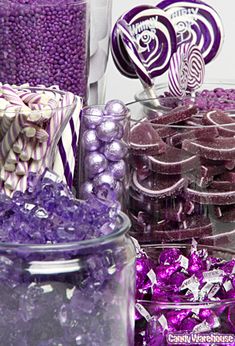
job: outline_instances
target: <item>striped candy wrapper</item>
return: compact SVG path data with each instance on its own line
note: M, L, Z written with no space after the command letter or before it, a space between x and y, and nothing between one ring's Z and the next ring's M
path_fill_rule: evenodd
M70 188L72 187L74 175L75 165L75 158L76 158L80 126L80 115L82 108L82 99L76 96L76 106L74 110L71 118L65 128L59 141L57 151L56 151L53 169L56 173L62 177L64 182L67 183ZM67 104L71 104L68 99Z

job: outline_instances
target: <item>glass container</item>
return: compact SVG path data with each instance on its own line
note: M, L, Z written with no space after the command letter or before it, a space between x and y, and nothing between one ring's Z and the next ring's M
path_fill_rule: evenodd
M129 174L127 169L128 155L128 146L130 119L129 113L122 115L110 114L98 116L91 112L89 107L84 109L81 118L80 144L79 197L86 198L90 193L94 193L98 197L119 200L124 208L126 200L126 191L128 191ZM98 106L98 110L103 111L105 106Z
M98 104L102 104L105 100L106 78L106 72L109 54L110 34L111 30L112 14L112 0L91 0L91 21L90 44L90 59L89 82L89 98L88 103L89 105Z
M131 234L142 243L185 242L189 241L193 238L213 244L214 241L221 246L235 244L234 234L235 224L235 143L234 136L235 132L235 114L233 101L221 100L231 109L225 113L212 108L210 112L201 112L195 105L194 98L187 98L180 100L173 98L160 98L158 99L133 103L128 105L132 115L131 122L129 154L130 188L129 187L128 209L132 224Z
M49 245L19 245L0 243L0 275L1 279L0 290L1 297L0 310L0 344L15 346L50 346L54 345L69 346L79 345L84 346L134 346L134 309L135 275L135 252L133 243L127 234L130 224L128 219L124 214L120 214L116 228L111 234L97 239L75 243Z
M89 31L89 0L60 0L18 1L0 0L0 82L19 85L29 82L31 86L43 85L47 87L58 84L61 90L70 91L77 95L87 99L88 77L88 67L89 59L88 55Z
M191 345L197 345L201 346L208 345L219 345L219 344L235 346L235 323L234 319L235 313L235 300L231 293L231 298L226 299L206 301L202 302L196 301L192 302L188 301L174 301L173 297L171 302L165 302L157 299L154 301L144 301L138 300L137 304L142 306L142 317L138 312L136 316L135 337L135 345L140 346L144 345L148 346ZM190 254L191 246L178 244L166 245L155 245L151 244L143 247L144 250L152 261L158 263L158 258L162 250L175 248L180 249L184 256ZM230 261L235 258L235 251L221 248L199 246L198 250L207 250L209 256L220 258L222 260ZM223 342L218 340L207 342L198 339L205 336L225 338ZM191 325L194 319L195 325ZM196 314L199 317L195 319Z

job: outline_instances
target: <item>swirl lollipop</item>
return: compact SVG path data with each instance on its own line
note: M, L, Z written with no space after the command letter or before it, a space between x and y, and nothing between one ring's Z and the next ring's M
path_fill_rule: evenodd
M199 88L203 83L205 75L205 62L199 48L192 44L185 43L180 45L176 52L172 57L170 64L169 75L169 89L172 95L181 98L186 95L186 91L192 92Z
M137 76L143 85L146 92L150 98L156 98L156 96L154 90L154 84L145 66L144 66L142 57L139 53L138 51L138 47L135 39L130 31L129 27L127 23L124 19L122 19L117 22L117 28L120 32L121 38L128 57L129 57L135 72Z
M151 79L161 75L168 69L171 57L176 50L177 43L176 40L176 34L172 24L165 12L159 9L149 6L139 6L124 14L121 18L125 20L129 27L130 32L137 44L137 50L141 57L143 63ZM135 67L129 55L122 38L120 27L117 22L113 30L112 37L112 55L117 68L124 76L131 78L138 78Z
M213 60L218 54L222 46L224 38L224 31L221 19L217 12L210 6L199 0L164 0L156 6L162 9L169 15L176 31L178 44L187 43L195 44L201 51L206 64Z

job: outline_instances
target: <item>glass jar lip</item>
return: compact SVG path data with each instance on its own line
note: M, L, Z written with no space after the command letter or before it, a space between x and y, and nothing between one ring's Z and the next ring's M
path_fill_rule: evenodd
M168 307L172 309L174 308L177 309L190 309L194 307L206 308L211 307L217 307L221 305L221 304L225 304L229 305L230 304L235 303L235 298L229 298L231 299L217 300L219 301L195 302L170 302L158 301L154 304L160 305L162 307ZM190 249L192 245L188 244L147 244L142 246L143 250L148 248L149 249L153 248L158 249L169 249L173 248L173 249L177 248L182 249L182 248L186 249ZM198 244L198 248L201 249L206 249L220 252L233 255L235 259L235 250L218 247L206 245L202 245ZM137 300L137 302L146 306L147 305L153 304L153 302L152 301L142 300Z
M61 96L66 94L66 92L62 90L45 88L39 87L34 87L28 86L30 87L20 87L16 89L20 90L25 91L29 90L34 91L50 92ZM77 97L74 97L74 101L71 103L65 106L61 107L55 107L51 106L50 109L50 111L58 111L63 110L70 109L76 106L77 104ZM48 112L48 109L44 110L43 109L41 110L30 110L30 114L42 114ZM0 111L0 115L1 113L8 114L15 114L15 111L7 110L2 110L4 111ZM23 112L21 113L19 107L19 114L23 114ZM1 2L1 0L0 0L0 4Z
M221 86L222 87L226 85L229 86L234 86L234 90L235 88L235 79L224 79L220 78L216 79L212 78L205 81L199 90L202 89L204 89L204 84L205 86L207 85L218 86L219 83ZM165 89L167 87L168 89L168 84L167 82L163 82L156 85L155 85L154 89L157 91ZM135 101L141 101L145 100L140 96L145 94L145 90L141 89L143 90L139 91L134 95Z
M103 246L113 242L119 238L125 235L131 226L130 220L127 215L120 211L118 218L120 222L120 226L117 227L114 231L107 235L99 237L94 239L75 242L62 243L52 244L27 244L21 243L23 244L13 243L6 243L0 242L0 249L8 250L12 250L42 252L52 252L65 251L82 250L95 247L96 246Z
M135 124L139 124L141 122L145 121L151 123L152 126L158 128L184 129L191 130L195 129L212 128L219 128L228 129L235 126L235 100L221 99L221 101L224 100L231 102L229 103L234 103L234 109L228 110L224 110L225 113L233 113L234 123L224 124L207 125L197 124L192 125L170 124L158 124L152 122L153 118L147 118L147 111L152 117L155 112L159 116L160 108L156 109L146 104L153 101L166 100L177 100L175 101L192 100L193 102L193 97L187 96L182 99L182 100L172 96L173 97L169 97L165 97L147 98L143 100L137 101L132 101L126 104L127 107L130 107L130 113L131 111L131 107L139 104L143 107L146 112L144 115L146 116L139 119L135 119L131 116L131 122ZM221 111L223 110L213 109L210 111L198 111L200 112L193 117L200 119L206 114L210 112L217 111ZM174 107L176 108L169 109L169 112L173 111L178 107ZM179 107L183 106L183 104L178 106ZM165 110L165 114L167 114L167 111ZM162 117L164 114L161 114Z
M84 117L85 116L93 118L91 117L101 117L107 119L107 118L114 119L114 115L115 116L115 120L119 121L121 119L128 119L132 116L131 115L129 108L128 110L125 114L121 115L113 114L104 114L100 115L98 114L94 114L87 112L88 110L93 108L94 107L102 111L104 110L105 104L99 104L97 105L92 105L83 107L82 112Z
M37 1L33 3L21 3L13 4L4 0L0 0L0 4L3 5L1 4L5 5L5 8L8 5L12 5L20 7L24 7L26 8L31 6L44 7L57 7L63 3L67 5L78 5L87 4L91 1L89 0L72 0L64 2L64 0L58 0L58 2L56 3L51 3L50 0L46 0L45 3L38 3Z

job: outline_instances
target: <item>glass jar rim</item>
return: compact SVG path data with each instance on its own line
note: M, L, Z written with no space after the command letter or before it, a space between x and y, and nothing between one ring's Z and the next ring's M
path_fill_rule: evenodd
M204 308L209 308L207 307L215 308L221 305L221 304L225 304L229 305L233 303L234 305L235 301L235 298L229 298L231 299L217 300L219 301L193 302L172 302L158 301L154 302L145 300L138 300L137 303L139 303L145 306L147 305L154 304L154 303L158 305L163 308L167 307L171 309L190 309L199 307L203 309ZM142 246L143 251L144 250L148 248L150 249L153 248L161 250L159 249L169 249L173 248L173 249L177 248L182 249L190 249L192 245L188 244L147 244ZM229 249L213 246L198 244L198 248L201 249L206 249L221 252L227 254L229 254L234 255L234 259L235 259L235 250L231 249Z
M101 117L107 119L107 118L114 119L114 114L103 114L101 115L97 114L93 114L86 111L90 109L91 109L94 107L95 107L100 110L103 110L105 106L105 104L99 104L97 105L92 105L83 107L82 112L83 112L83 116L92 117ZM121 115L119 115L115 114L115 120L120 121L118 120L128 119L132 116L131 115L129 108L128 110L125 114Z
M118 219L121 224L117 226L114 231L113 231L107 235L92 239L88 240L73 242L62 243L52 244L40 244L10 243L6 243L0 242L0 248L6 251L8 250L15 251L13 250L22 251L41 252L45 253L50 252L60 252L58 251L64 252L76 250L83 250L95 247L96 246L104 246L113 242L123 236L127 233L131 226L130 220L127 215L122 212L119 212Z
M235 100L221 99L221 101L224 100L231 102L229 103L234 103L234 109L228 110L224 110L225 113L229 113L233 112L234 114L231 118L234 118L234 123L224 124L207 125L197 124L192 125L170 124L161 124L153 123L151 118L147 118L147 114L144 113L145 117L139 119L135 119L131 116L131 123L138 124L144 121L149 122L155 128L161 128L184 129L191 130L195 129L212 128L217 128L222 127L220 128L228 129L232 127L235 127ZM143 109L148 111L153 115L155 112L158 117L160 112L161 108L157 109L145 104L146 103L151 103L152 101L167 100L177 100L175 101L191 100L193 101L192 97L188 96L185 97L181 100L176 97L171 96L165 97L147 98L143 100L137 101L132 101L127 103L126 106L130 109L130 113L132 113L131 107L140 104L143 108ZM217 109L213 109L210 111L199 111L199 113L194 116L199 119L205 114L210 112L219 111L224 111ZM169 110L169 112L173 111L178 108L176 107ZM179 107L183 106L183 104L178 106ZM165 115L168 112L165 110ZM165 116L162 113L160 116ZM163 110L165 106L163 106L162 110Z
M205 81L204 82L201 88L203 88L204 85L211 85L218 86L220 83L222 88L225 85L230 86L234 86L234 90L235 88L235 79L221 79L223 78L216 79L212 78ZM134 94L135 101L141 101L145 100L140 96L145 94L145 90L142 89L142 90ZM167 82L163 82L154 86L154 89L157 91L161 90L169 86Z
M45 88L39 87L34 87L28 86L30 87L20 87L16 89L20 90L25 91L29 90L34 91L50 92L61 96L66 94L66 92L62 90ZM74 97L74 98L73 102L65 106L61 107L50 107L50 111L59 111L64 110L71 109L77 105L77 97ZM37 114L42 114L48 112L48 109L44 110L42 109L40 110L30 110L30 114L34 115ZM7 110L1 110L0 113L9 114L15 114L15 111ZM19 108L19 114L24 114L20 110L20 105ZM1 0L0 0L0 4L1 2ZM17 107L17 105L14 106Z

